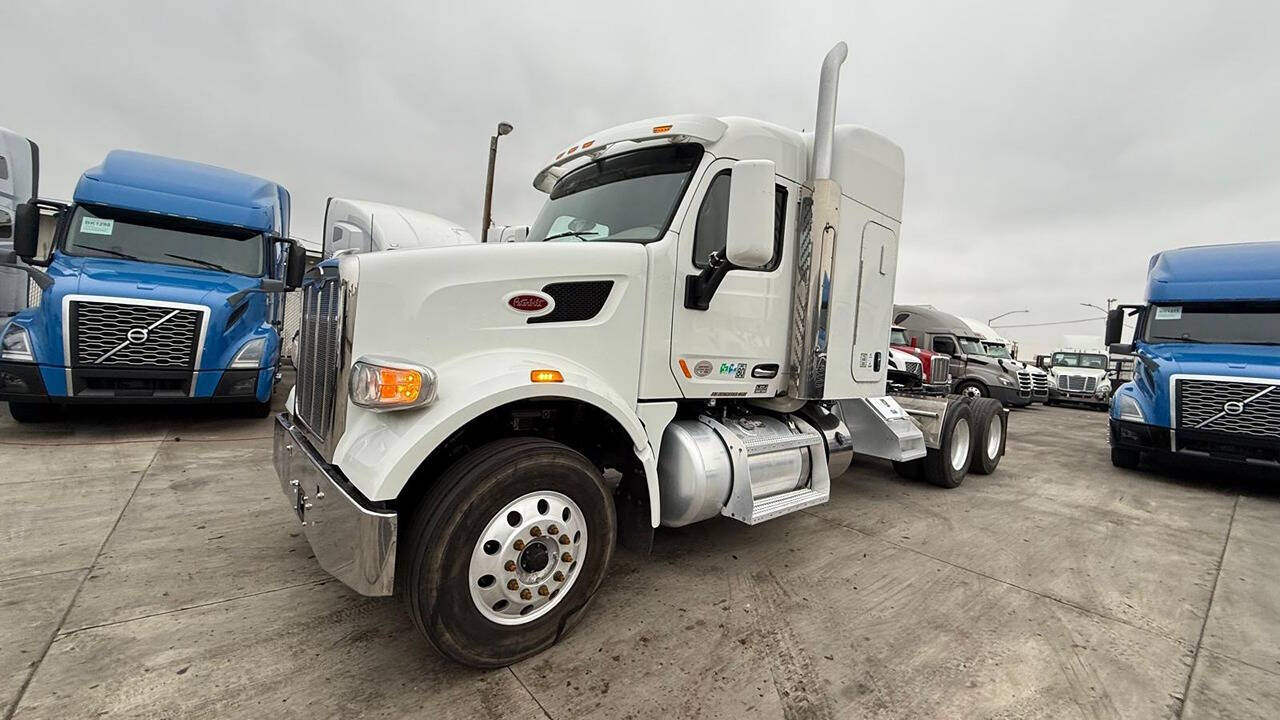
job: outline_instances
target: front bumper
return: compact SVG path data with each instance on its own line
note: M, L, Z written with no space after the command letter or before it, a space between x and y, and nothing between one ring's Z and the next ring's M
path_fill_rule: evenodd
M368 596L386 596L393 594L398 522L397 512L379 508L364 498L342 475L338 469L324 462L287 413L279 413L275 427L273 458L283 493L290 502L317 559L322 568L358 593Z
M1190 456L1273 467L1280 466L1280 442L1268 439L1247 437L1232 434L1181 429L1173 431L1168 428L1112 418L1109 423L1109 437L1111 446L1169 455Z
M1074 391L1067 391L1051 385L1049 389L1049 398L1057 401L1087 404L1102 406L1110 406L1111 398L1111 393L1103 397L1098 397L1094 392Z
M77 370L73 375L72 393L67 394L64 380L67 368L24 362L0 361L0 401L70 404L141 403L242 403L269 399L276 368L187 371L141 369ZM193 375L209 376L207 383L214 386L202 394L192 394ZM53 386L46 382L45 374L51 374L55 382Z
M988 391L991 397L998 400L1005 406L1018 407L1025 407L1031 404L1031 393L1021 393L1017 387L997 385L988 385Z

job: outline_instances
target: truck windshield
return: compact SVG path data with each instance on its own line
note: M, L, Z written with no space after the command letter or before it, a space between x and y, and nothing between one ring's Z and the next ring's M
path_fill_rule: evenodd
M1280 344L1280 302L1232 302L1173 305L1157 305L1149 307L1144 340L1153 343L1173 342L1274 345Z
M659 239L666 231L703 151L699 145L682 144L634 151L601 159L573 171L559 181L531 227L528 241L566 241L573 242L616 241L646 243Z
M146 262L208 269L249 276L263 275L266 254L264 234L257 231L112 208L78 205L71 218L63 248L66 254L89 257L114 257Z
M958 337L957 339L961 350L964 354L973 355L984 356L988 354L985 348L981 342L974 338Z
M1053 367L1076 367L1090 369L1105 369L1107 364L1107 357L1099 354L1067 353L1060 352L1052 354L1052 363Z
M890 345L909 346L910 344L905 330L896 328L891 330L890 337Z
M989 356L1001 359L1013 359L1008 349L1005 345L998 343L994 343L984 342L985 354Z

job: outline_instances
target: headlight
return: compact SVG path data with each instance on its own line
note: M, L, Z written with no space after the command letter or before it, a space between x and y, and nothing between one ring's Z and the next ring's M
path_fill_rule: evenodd
M26 329L15 324L9 324L4 332L3 337L0 341L0 359L16 361L34 362L34 355L29 335Z
M1097 387L1095 392L1095 396L1099 398L1105 398L1109 396L1111 392L1111 387L1109 383L1105 383Z
M1005 376L1002 375L998 377L999 382L1007 386L1011 386L1014 384L1012 380Z
M250 340L235 354L229 367L239 369L256 369L260 367L265 353L266 338L261 337Z
M1145 422L1145 418L1139 405L1135 399L1131 396L1126 394L1116 395L1114 400L1116 412L1119 419L1136 422Z
M436 395L436 374L432 369L419 365L387 358L373 357L362 357L354 363L350 374L349 389L351 401L358 406L377 411L396 410L424 406L434 402Z

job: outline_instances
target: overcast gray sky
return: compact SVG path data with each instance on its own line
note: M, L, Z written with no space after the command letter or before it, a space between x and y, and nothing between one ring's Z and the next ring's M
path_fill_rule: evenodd
M7 93L0 102L0 124L30 136L42 146L42 195L67 198L79 174L113 148L130 148L207 162L271 178L293 192L293 234L316 241L327 196L359 197L419 208L479 229L488 135L499 119L517 126L502 142L495 196L496 222L529 223L543 199L530 185L534 173L558 151L593 130L644 117L685 112L758 117L800 129L812 127L818 64L835 40L849 42L838 119L874 128L904 146L908 170L897 297L982 319L1010 310L1031 310L1002 322L1023 324L1090 317L1079 302L1140 301L1147 258L1159 248L1280 238L1280 4L1269 2L847 2L807 6L799 3L591 2L434 3L228 2L41 2L8 2L2 14ZM1066 333L1102 334L1099 323L1004 330L1028 351L1049 349Z

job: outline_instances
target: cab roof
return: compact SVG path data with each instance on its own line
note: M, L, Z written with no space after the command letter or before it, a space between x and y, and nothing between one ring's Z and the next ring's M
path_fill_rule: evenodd
M1150 260L1146 293L1148 302L1208 302L1217 301L1280 300L1280 242L1263 242L1198 246L1164 251L1156 254Z
M86 171L77 184L74 195L75 202L157 213L267 232L288 233L289 192L272 181L205 164L128 150L112 150L101 164Z

